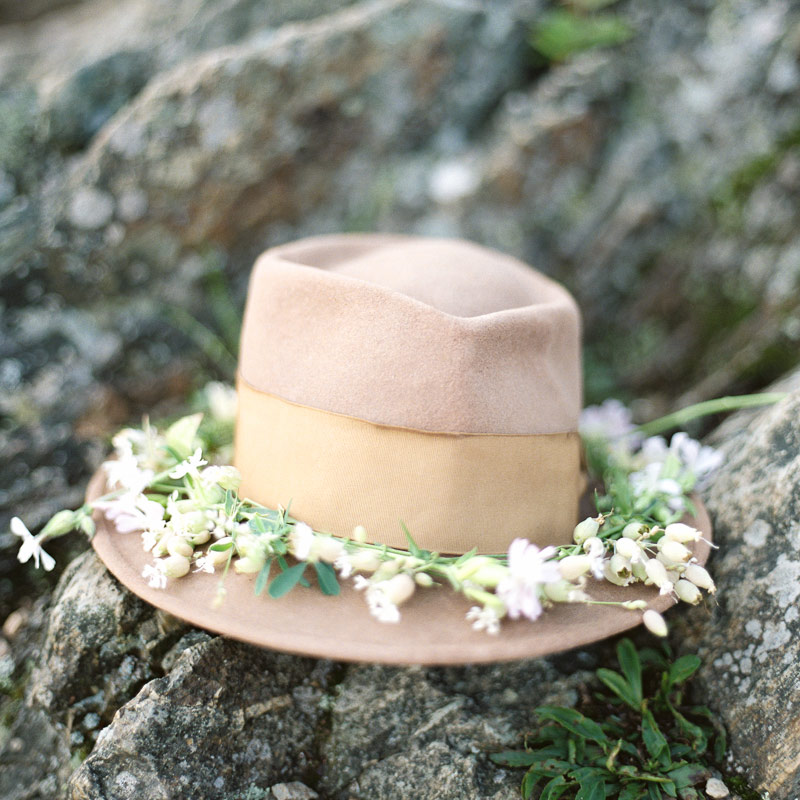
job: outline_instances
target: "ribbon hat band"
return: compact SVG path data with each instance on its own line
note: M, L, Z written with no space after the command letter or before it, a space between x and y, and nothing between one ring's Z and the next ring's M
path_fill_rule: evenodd
M235 444L235 462L243 476L240 494L268 507L291 504L291 515L322 531L349 538L355 525L364 525L369 540L400 548L409 546L400 522L404 523L420 547L437 552L459 554L477 547L480 553L503 553L515 537L529 538L541 546L566 543L576 522L579 497L584 487L580 469L580 441L577 432L526 435L441 433L381 425L357 418L296 404L254 388L240 376L238 380L238 415Z

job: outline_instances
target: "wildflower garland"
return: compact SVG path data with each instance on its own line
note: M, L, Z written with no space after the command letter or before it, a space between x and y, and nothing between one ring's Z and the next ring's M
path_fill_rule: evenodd
M353 579L355 588L363 591L371 613L381 622L398 622L401 607L418 589L444 583L474 604L465 616L473 628L496 634L504 617L536 620L548 606L559 602L597 604L585 591L590 576L622 586L643 582L692 605L700 602L703 589L712 594L716 589L708 572L695 562L687 545L700 539L700 531L678 521L693 509L690 495L722 462L720 453L677 432L668 444L660 435L646 437L632 424L630 411L615 400L584 410L580 426L591 476L603 483L605 493L596 495L597 516L583 520L574 528L572 544L540 549L525 539L514 539L506 555L478 555L475 550L453 558L419 548L407 530L407 551L366 542L366 531L358 525L347 540L312 530L308 525L291 517L287 508L269 509L237 495L241 477L230 461L235 401L234 389L213 383L206 390L207 412L184 417L164 430L145 422L141 428L125 428L113 438L115 458L102 465L112 491L75 511L60 510L35 537L16 516L10 530L23 539L18 558L52 570L55 560L41 548L43 542L78 528L91 538L96 530L91 513L100 509L120 532L141 531L143 546L154 558L141 573L151 586L161 589L191 572L221 573L215 603L224 602L224 581L231 567L238 573L255 575L254 591L280 597L312 575L325 595L339 594L339 580ZM667 633L663 618L642 600L608 603L643 612L643 622L658 636Z

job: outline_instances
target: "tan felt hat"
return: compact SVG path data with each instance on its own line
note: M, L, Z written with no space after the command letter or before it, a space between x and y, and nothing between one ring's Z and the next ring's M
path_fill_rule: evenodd
M402 522L423 549L444 553L502 553L520 536L541 546L570 543L584 486L578 429L581 406L580 319L575 302L564 288L513 258L464 241L362 234L315 237L268 250L257 260L251 279L244 318L239 366L235 462L243 476L240 495L271 508L291 504L291 514L317 530L348 538L357 524L365 527L370 541L406 548ZM418 592L405 604L399 624L384 624L372 618L362 595L346 585L337 598L300 586L281 599L253 595L253 577L230 575L224 605L211 608L218 578L200 572L174 582L166 590L152 589L140 575L148 557L136 537L120 536L101 518L93 544L111 571L129 588L156 606L199 626L256 644L313 656L392 663L454 664L532 657L594 641L639 624L641 614L616 607L560 604L536 621L505 621L498 637L471 630L463 619L469 602L443 588ZM644 600L661 611L674 602L651 587L618 587L599 581L589 587L595 599ZM709 519L701 507L693 523L710 539ZM701 540L693 553L701 564L707 559L708 545ZM90 499L103 491L100 475L90 487Z

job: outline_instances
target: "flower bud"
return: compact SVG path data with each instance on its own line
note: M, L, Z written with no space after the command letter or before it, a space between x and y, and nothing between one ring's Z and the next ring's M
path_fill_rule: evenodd
M707 570L698 564L691 563L686 566L684 577L700 588L706 590L710 593L715 593L716 587L714 582Z
M694 583L684 579L680 579L675 584L674 588L679 599L690 604L695 605L701 601L702 595L700 591Z
M231 549L221 551L219 550L214 550L208 549L204 556L208 558L215 567L224 565L228 560L231 553ZM226 537L226 538L219 540L218 544L223 544L232 541L230 537Z
M605 543L598 537L590 537L584 541L582 548L584 552L596 557L605 554Z
M239 470L233 466L217 466L213 465L205 468L200 474L201 479L207 483L216 484L224 490L228 490L233 491L239 488L242 479Z
M189 541L194 545L201 545L206 543L210 540L211 536L210 531L206 530L202 530L194 533L189 537Z
M455 576L457 580L462 581L469 579L482 567L492 563L492 559L485 556L474 556L461 563L455 570Z
M701 537L701 533L696 529L683 523L672 523L665 528L665 538L679 543L684 543L692 541L698 541Z
M558 581L544 584L543 589L547 598L554 602L562 603L571 602L579 602L588 599L588 596L578 587L575 584L563 579Z
M189 558L181 555L171 555L163 561L162 567L165 575L170 578L177 578L185 576L190 570L191 566Z
M363 525L358 525L353 529L352 536L353 540L359 543L365 543L367 540L367 531Z
M330 536L316 536L312 548L313 554L317 556L319 560L333 564L345 551L344 544L340 539Z
M596 519L590 518L586 518L575 527L573 533L573 538L576 544L582 544L588 539L595 536L599 529L599 524Z
M625 586L630 582L631 574L631 566L628 560L618 555L614 555L604 566L604 575L606 579L615 584L621 586Z
M691 553L684 545L677 541L666 538L666 533L664 538L658 542L660 554L669 560L675 563L687 562L691 557Z
M624 538L624 537L615 541L615 552L620 555L632 561L635 560L640 560L642 555L641 548L630 538Z
M401 565L400 559L391 559L382 563L375 573L374 578L376 582L387 580L400 571Z
M631 563L631 570L634 577L640 581L644 581L647 579L646 564L649 560L643 554L643 557Z
M658 559L649 559L645 565L645 569L648 580L653 584L660 588L664 587L670 583L665 566Z
M254 553L253 555L237 559L234 563L234 569L239 573L247 574L259 572L264 566L266 562L266 555Z
M353 553L350 557L353 572L375 572L381 565L381 561L375 552L370 550L362 550Z
M426 573L420 572L415 574L414 579L417 584L422 587L429 587L433 585L433 580L431 576Z
M171 536L167 542L167 551L173 556L182 556L188 559L193 553L193 547L186 539L180 536Z
M667 627L664 618L656 611L652 609L647 609L643 615L643 621L648 630L655 635L662 637L667 636Z
M591 561L588 555L571 555L557 562L561 574L564 579L570 581L574 581L588 572L591 565Z
M631 522L625 526L621 534L622 538L635 539L639 539L649 530L647 526L639 522Z
M266 557L265 544L260 538L252 534L237 535L236 544L237 553L244 558L252 558L257 560Z
M406 573L399 573L393 577L379 584L383 593L390 602L396 606L400 605L409 599L413 594L415 590L415 583L411 576Z
M635 600L631 601L626 601L622 603L623 607L629 610L641 610L646 609L647 605L646 601L642 600Z
M168 551L168 538L165 536L155 542L152 548L151 552L154 557L159 558L167 555Z
M77 522L78 513L70 510L63 510L56 513L46 524L39 535L41 541L47 538L57 537L70 531L76 526Z

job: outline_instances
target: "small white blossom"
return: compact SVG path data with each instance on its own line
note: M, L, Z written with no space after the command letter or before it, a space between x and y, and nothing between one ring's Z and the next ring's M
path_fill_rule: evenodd
M20 518L15 516L10 520L10 529L13 534L21 538L22 542L17 556L20 563L25 563L32 557L37 570L40 566L40 561L43 568L47 571L51 571L55 565L55 559L43 550L41 545L37 538L32 534Z
M215 573L215 566L214 559L207 554L196 559L194 572Z
M670 445L670 451L675 454L683 466L690 470L698 480L707 477L723 463L724 457L721 452L711 447L705 446L690 437L684 432L677 432L672 438Z
M351 577L353 573L353 565L351 559L346 553L337 558L333 565L342 579L347 579Z
M310 526L302 522L297 522L288 536L290 553L299 561L305 561L309 558L314 541L314 533Z
M663 494L668 497L667 504L674 511L682 510L684 506L683 490L678 481L672 478L662 478L662 463L654 462L646 465L644 469L630 474L629 481L634 494L638 497L651 492Z
M149 469L145 469L140 466L136 457L131 453L114 460L109 460L102 465L106 473L109 486L118 486L126 490L133 495L141 494L154 478L154 472Z
M152 564L146 564L142 571L142 576L147 582L150 587L160 589L165 589L167 584L167 577L165 572L163 560L158 559Z
M203 483L208 486L218 485L223 489L232 491L238 489L242 479L239 470L233 466L220 466L214 465L205 467L200 474L200 478Z
M201 448L197 448L191 456L179 464L169 473L169 477L177 480L189 475L198 476L199 467L206 465L208 462L202 458L202 452Z
M103 511L108 519L114 522L117 531L121 533L127 533L135 531L144 531L156 535L163 531L166 524L164 520L165 508L159 503L149 499L144 495L130 492L117 498L96 502L95 507Z
M632 415L630 410L617 399L606 399L601 405L588 406L581 412L579 422L579 430L582 436L589 438L603 438L611 440L617 439L633 433L637 429L632 420Z
M599 537L592 537L584 542L583 547L584 551L589 558L589 568L596 580L604 579L606 562L605 555L606 550L605 545Z
M555 547L547 547L541 550L535 545L524 539L518 538L511 543L508 553L508 565L510 574L497 586L496 593L506 606L509 616L514 619L524 616L532 620L537 619L542 612L540 590L542 585L560 580L561 576L557 563L551 560L557 553Z
M469 609L466 615L467 621L472 623L472 628L477 631L485 630L489 635L497 635L500 630L500 621L496 613L493 609L486 607L474 606Z
M226 384L219 382L210 382L204 388L205 393L211 415L218 421L223 422L231 422L235 421L237 406L237 396L234 388Z

